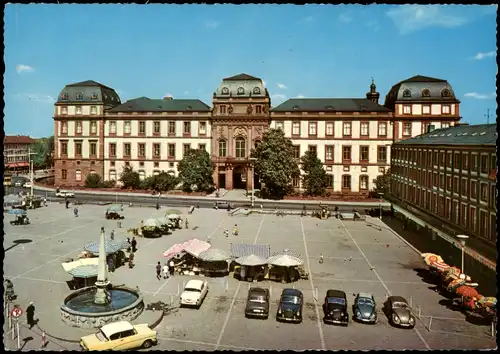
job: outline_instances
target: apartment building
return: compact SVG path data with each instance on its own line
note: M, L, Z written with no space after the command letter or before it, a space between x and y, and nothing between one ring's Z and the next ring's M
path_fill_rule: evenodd
M496 142L497 138L496 123L487 125L463 125L431 131L422 135L397 142L392 147L391 170L391 195L403 203L407 203L427 216L436 220L434 224L443 225L456 232L478 237L494 245L496 241L496 173L497 169L496 158Z
M34 145L36 141L32 138L28 136L14 135L16 136L5 136L3 141L4 147L4 167L7 169L29 169L29 149Z

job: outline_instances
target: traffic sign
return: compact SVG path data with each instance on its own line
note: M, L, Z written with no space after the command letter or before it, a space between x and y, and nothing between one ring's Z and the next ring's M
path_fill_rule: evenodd
M23 312L23 310L19 307L14 307L11 312L11 316L15 318L18 318L22 316Z

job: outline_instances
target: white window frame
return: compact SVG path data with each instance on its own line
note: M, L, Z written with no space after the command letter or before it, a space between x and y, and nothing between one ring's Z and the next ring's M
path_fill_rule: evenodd
M325 148L325 159L331 161L334 159L334 146L332 145L327 145Z
M82 134L83 129L82 124L83 123L78 121L76 122L75 123L75 130L76 134Z
M412 123L410 122L403 122L403 136L411 136L412 132ZM409 126L409 133L407 133L408 129L407 129Z
M431 106L429 105L422 105L422 114L431 114Z
M292 135L300 135L300 122L292 122Z
M124 134L131 134L131 121L125 121L124 124Z
M82 107L80 106L76 106L75 109L75 114L80 115L82 114Z
M369 122L361 122L360 125L360 136L369 136Z
M352 123L350 122L343 122L343 135L346 136L351 136L352 132Z
M325 132L327 136L333 136L334 134L334 123L332 122L327 122L326 125Z
M109 175L110 182L112 180L116 181L117 179L116 180L117 173L116 175L116 170L110 170Z
M90 133L93 134L97 134L97 121L90 121Z
M387 136L387 122L379 122L378 125L378 135L381 136ZM384 127L383 128L383 129L380 128ZM382 132L384 133L381 133Z
M75 174L75 181L76 181L80 182L82 179L82 173L81 169L76 169Z
M202 134L206 134L207 127L207 123L205 122L200 122L199 129L199 133Z
M275 125L276 129L282 130L283 132L284 128L284 122L279 121L281 122L276 122Z
M449 105L442 105L442 114L451 114L451 106Z
M309 122L309 135L317 135L317 122Z
M405 115L411 114L411 105L403 105L403 114L407 114Z
M96 115L97 113L97 106L90 106L90 114L92 115Z
M360 178L360 189L365 190L367 190L369 185L369 179L367 175L361 175ZM363 186L364 184L364 188Z
M62 106L61 109L61 114L63 115L67 115L68 113L68 107L66 106Z
M116 134L117 122L115 121L110 121L110 134Z

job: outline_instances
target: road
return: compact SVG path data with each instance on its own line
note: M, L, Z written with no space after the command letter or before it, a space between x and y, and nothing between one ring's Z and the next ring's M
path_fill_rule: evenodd
M91 194L85 194L76 192L76 198L70 198L69 201L74 201L95 203L106 202L127 204L132 203L136 205L154 205L157 201L162 206L187 207L193 205L199 205L200 208L212 208L214 204L214 200L208 200L204 197L197 198L183 199L167 196L163 196L159 199L153 195L149 196L145 196L132 194L128 195L119 194L115 195ZM261 206L265 209L292 210L302 210L303 203L280 201L258 200L254 202L257 209ZM366 214L365 208L357 206L355 201L351 204L343 205L339 205L339 212L351 212L355 206L361 214ZM34 189L34 195L45 196L51 200L56 202L65 200L62 198L55 197L55 192L39 190ZM305 201L307 211L309 212L318 210L319 201ZM235 208L240 207L251 207L251 201L242 200L240 201L230 201ZM6 194L18 194L21 190L28 191L28 189L24 189L20 187L6 187ZM224 197L219 199L224 202Z

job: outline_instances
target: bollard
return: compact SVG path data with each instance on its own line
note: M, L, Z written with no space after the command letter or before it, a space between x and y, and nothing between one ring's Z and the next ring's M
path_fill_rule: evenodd
M225 286L225 290L227 293L228 289L228 282L226 278Z
M15 334L16 330L15 326L11 329L12 331L12 338L11 338L13 342L15 339Z
M21 349L20 337L19 324L19 320L16 321L17 333L17 343L18 349Z
M46 336L45 331L42 331L42 347L40 348L45 348L46 344L47 344L46 341Z
M181 295L180 294L180 284L178 284L178 289L177 296Z

